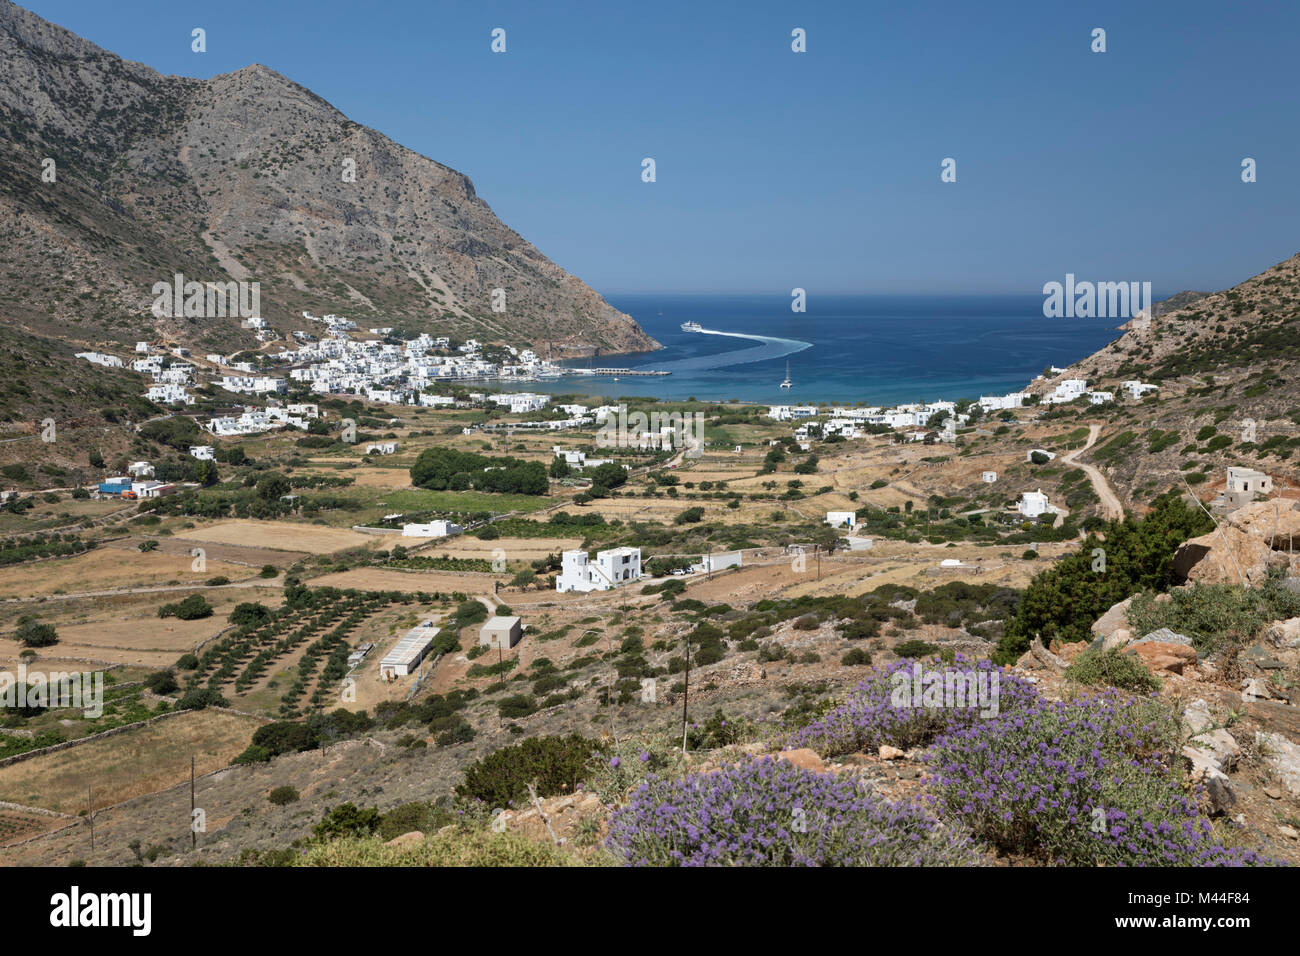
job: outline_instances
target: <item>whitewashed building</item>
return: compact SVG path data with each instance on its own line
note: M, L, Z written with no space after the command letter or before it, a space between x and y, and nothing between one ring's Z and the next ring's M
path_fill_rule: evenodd
M641 552L639 548L621 547L597 552L595 563L591 561L587 552L583 550L563 551L561 572L556 581L556 588L558 592L607 590L620 584L637 580L641 575Z
M856 527L856 516L855 512L849 511L827 511L825 519L825 523L834 528L847 528L851 530Z

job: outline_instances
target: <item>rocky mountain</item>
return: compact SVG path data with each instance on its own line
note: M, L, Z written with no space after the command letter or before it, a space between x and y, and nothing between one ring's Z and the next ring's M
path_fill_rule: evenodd
M344 313L362 324L521 344L564 356L592 346L607 351L648 350L658 346L638 325L500 221L465 176L352 121L310 91L260 64L205 81L164 75L122 59L21 8L0 2L0 272L0 320L29 334L50 335L79 346L162 337L212 351L249 346L255 340L234 318L160 318L151 313L153 286L181 272L189 282L259 282L262 317L281 332L302 327L301 311ZM505 289L505 311L493 311L493 289Z

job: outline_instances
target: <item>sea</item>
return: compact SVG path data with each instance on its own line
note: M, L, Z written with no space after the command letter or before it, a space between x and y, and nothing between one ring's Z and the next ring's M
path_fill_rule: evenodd
M629 396L786 404L829 402L877 405L970 398L1019 390L1050 366L1067 367L1120 336L1117 319L1045 318L1042 295L809 295L806 312L793 313L788 295L623 294L606 296L614 307L632 316L664 348L651 352L600 355L564 363L573 368L606 367L667 371L667 376L565 377L555 382L529 383L527 389L607 398ZM682 331L684 322L698 322L704 332ZM788 370L792 388L780 388Z

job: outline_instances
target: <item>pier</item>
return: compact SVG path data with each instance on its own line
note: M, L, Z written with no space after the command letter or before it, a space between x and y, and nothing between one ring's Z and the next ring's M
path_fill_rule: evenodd
M668 371L654 370L639 370L624 368L593 368L589 369L575 369L571 370L573 374L588 375L633 376L666 376L672 373Z

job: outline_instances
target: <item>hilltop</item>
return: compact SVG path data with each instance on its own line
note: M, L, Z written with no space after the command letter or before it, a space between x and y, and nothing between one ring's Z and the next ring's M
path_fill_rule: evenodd
M0 79L0 246L4 252L0 321L28 332L112 346L159 338L212 351L256 346L255 338L234 319L160 319L151 314L153 285L178 273L201 282L257 281L269 326L285 334L300 312L348 311L362 323L529 345L631 351L658 347L638 325L500 221L465 176L350 120L314 93L260 64L206 80L167 76L121 58L8 2L0 2L0 55L7 65ZM506 289L506 312L492 311L491 293Z

